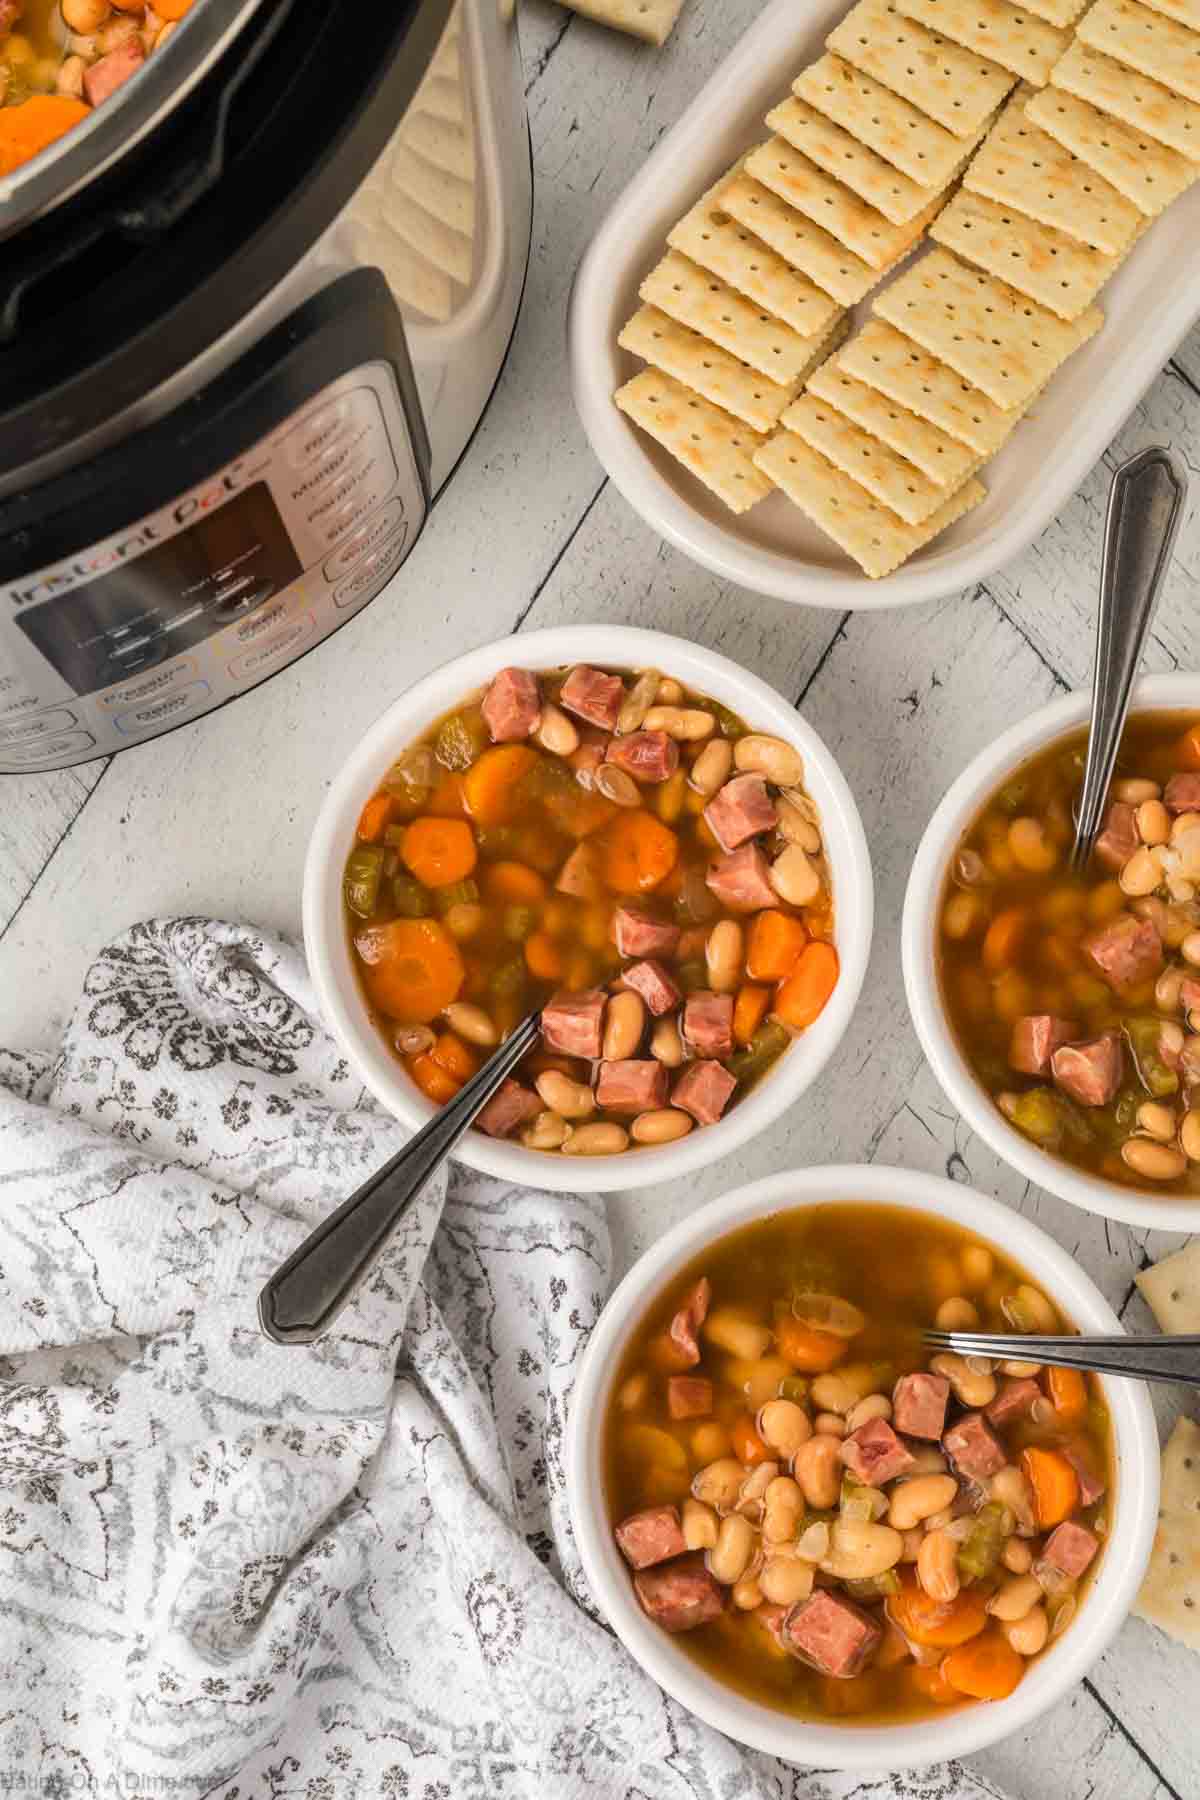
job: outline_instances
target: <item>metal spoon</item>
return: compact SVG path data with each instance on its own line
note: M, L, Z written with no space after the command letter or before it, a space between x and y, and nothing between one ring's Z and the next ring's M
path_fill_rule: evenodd
M1200 1389L1200 1335L1112 1336L1056 1336L929 1331L922 1333L926 1346L963 1355L1032 1362L1160 1382L1175 1382Z
M1090 859L1125 724L1132 686L1181 519L1187 490L1186 471L1181 459L1166 446L1151 446L1134 456L1116 471L1111 488L1104 535L1091 720L1082 790L1078 801L1071 867L1080 872Z
M367 1275L386 1242L438 1166L450 1154L473 1120L537 1039L540 1031L540 1012L527 1016L451 1101L390 1160L321 1223L265 1284L258 1300L259 1321L266 1336L281 1344L308 1344L324 1334Z

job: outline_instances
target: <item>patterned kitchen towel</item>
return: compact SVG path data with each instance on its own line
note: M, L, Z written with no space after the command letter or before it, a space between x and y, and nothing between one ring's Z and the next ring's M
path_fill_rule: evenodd
M272 1796L274 1800L786 1800L830 1800L847 1794L959 1800L995 1793L957 1768L875 1782L814 1775L744 1752L666 1699L597 1619L581 1577L563 1501L563 1423L575 1366L609 1286L609 1245L600 1201L519 1191L460 1169L427 1193L334 1333L312 1348L277 1348L258 1332L254 1299L265 1277L334 1203L399 1147L401 1131L373 1106L319 1021L302 959L293 948L236 925L186 918L138 925L96 960L57 1058L0 1056L0 1788L16 1793Z

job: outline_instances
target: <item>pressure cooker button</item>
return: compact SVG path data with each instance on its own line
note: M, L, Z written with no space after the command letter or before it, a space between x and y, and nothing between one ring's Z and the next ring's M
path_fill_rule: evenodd
M197 662L189 657L156 669L138 680L128 682L99 697L99 704L108 711L124 710L158 696L184 679L195 674Z
M320 407L307 415L284 437L283 444L285 457L291 469L303 469L324 454L344 429L354 410L353 397L346 396L339 400Z
M5 725L0 725L0 747L33 739L39 739L62 731L78 724L77 715L66 708L57 708L52 711Z
M51 762L64 757L77 755L96 746L96 739L86 730L77 730L10 747L6 745L0 751L0 767L16 767Z
M275 603L241 622L231 634L234 641L240 644L252 643L260 638L287 617L288 605L286 599L280 597Z
M403 520L403 504L398 498L390 501L349 538L325 564L324 573L327 581L334 582L347 572L361 557L389 538Z
M172 693L146 703L116 717L115 726L123 735L135 735L173 723L195 710L211 691L209 682L198 680Z
M284 660L300 645L315 633L315 621L311 612L294 619L286 628L230 663L229 672L234 681L251 681L259 679L272 667Z
M336 608L343 609L361 604L372 597L382 583L402 561L408 536L408 526L406 521L400 532L362 561L350 579L335 591L334 599Z

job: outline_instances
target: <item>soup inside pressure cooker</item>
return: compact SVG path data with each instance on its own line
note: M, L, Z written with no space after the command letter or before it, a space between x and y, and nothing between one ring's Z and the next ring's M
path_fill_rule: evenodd
M1090 1173L1125 1185L1200 1193L1200 724L1185 715L1148 714L1133 718L1127 728L1091 865L1077 876L1067 866L1086 741L1082 732L1061 740L1008 777L966 831L949 874L939 924L940 977L945 1006L965 1057L999 1109L1032 1143Z
M7 174L41 152L106 102L168 40L195 0L0 0L0 175Z
M953 1225L896 1208L835 1204L777 1214L722 1238L678 1276L640 1323L617 1371L604 1430L605 1502L641 1608L712 1675L762 1703L806 1718L900 1719L1007 1696L1037 1656L1070 1625L1101 1554L1109 1519L1110 1426L1101 1391L1092 1377L1015 1361L967 1360L923 1348L923 1328L1067 1331L1051 1301L1001 1252Z
M542 1041L478 1116L480 1130L546 1152L597 1156L671 1142L719 1119L818 1017L839 979L830 884L820 825L797 750L659 671L621 672L578 666L538 673L506 668L401 755L363 809L343 878L347 923L356 970L377 1026L423 1094L440 1105L451 1098L527 1012L540 1009Z

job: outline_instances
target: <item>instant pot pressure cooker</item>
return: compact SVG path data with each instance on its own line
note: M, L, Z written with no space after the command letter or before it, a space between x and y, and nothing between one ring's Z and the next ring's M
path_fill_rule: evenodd
M396 576L486 406L512 334L528 261L532 174L512 0L197 0L184 22L121 90L47 153L0 181L0 773L62 768L145 740L247 691L337 630Z

